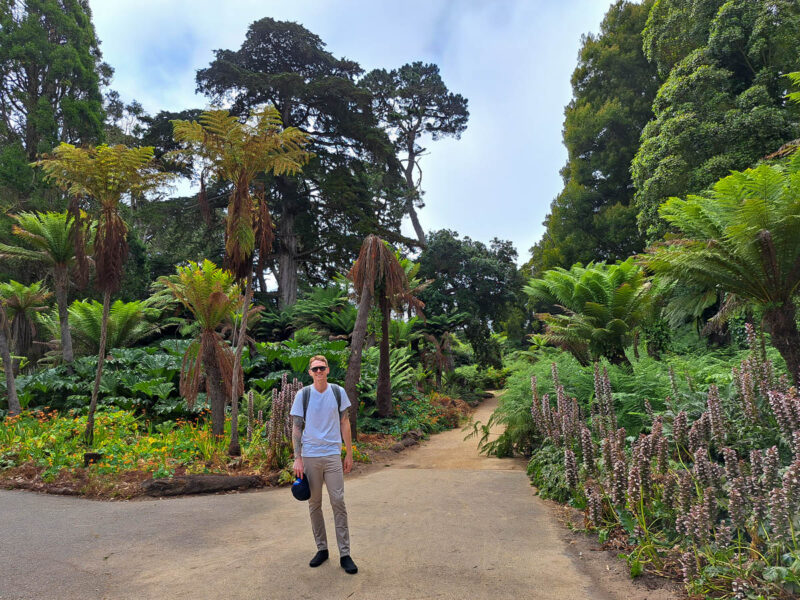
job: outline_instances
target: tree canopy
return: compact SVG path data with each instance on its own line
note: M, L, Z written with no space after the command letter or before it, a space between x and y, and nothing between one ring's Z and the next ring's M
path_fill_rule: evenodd
M563 137L569 160L561 171L565 187L553 201L545 221L546 231L541 241L533 248L530 265L536 274L557 266L566 268L576 262L622 259L643 248L643 242L636 229L636 210L632 203L634 189L628 165L638 149L641 130L652 117L651 104L658 88L656 70L647 60L642 49L642 32L653 2L649 0L641 4L620 0L611 6L601 25L599 34L584 36L577 66L572 76L573 98L565 110Z
M321 281L346 268L366 234L387 232L389 239L396 238L403 206L396 193L403 191L391 182L398 177L392 146L384 130L379 127L373 113L371 94L356 84L362 70L354 61L334 58L320 38L300 25L265 18L251 24L240 50L217 50L210 66L197 73L197 89L217 101L230 102L234 114L245 114L255 106L269 103L276 107L285 126L297 128L308 136L308 149L315 156L298 176L278 176L264 179L266 195L271 201L270 209L277 226L272 270L278 280L281 303L286 307L296 301L300 270L308 281Z
M0 143L0 184L24 195L30 193L33 173L28 165L39 153L48 152L60 142L89 143L102 140L105 115L103 109L100 87L111 75L111 68L103 63L87 0L1 0L0 5Z
M428 244L418 260L420 266L418 278L433 280L419 295L425 303L427 315L466 313L469 317L465 325L465 332L480 362L487 365L498 360L490 355L489 332L498 330L501 321L521 290L522 278L516 267L517 253L510 241L495 239L487 246L468 237L461 239L456 232L449 230L439 230L428 234Z
M420 185L422 174L419 157L427 150L419 144L424 135L429 135L434 141L442 137L451 136L458 138L466 130L468 120L467 99L460 95L450 92L442 80L437 65L415 62L392 70L376 69L367 74L359 83L372 94L375 113L390 135L397 152L405 157L403 166L406 188L406 210L411 220L420 245L425 246L425 236L414 207L423 207Z
M632 168L636 190L635 200L640 228L651 241L666 232L666 224L658 218L658 206L669 197L700 192L731 171L746 168L787 141L800 137L799 111L785 99L787 84L783 74L800 69L800 55L797 51L797 33L800 28L800 4L791 0L662 0L654 5L644 33L647 52L662 73L670 71L653 104L654 119L646 125Z
M710 192L703 195L690 195L684 200L674 196L660 207L660 215L679 232L677 236L651 247L647 263L656 273L669 280L696 286L699 292L718 289L728 294L727 311L744 301L753 303L764 310L764 322L796 382L800 381L800 334L797 329L795 300L800 284L800 228L797 217L800 212L800 154L796 154L784 165L763 165L741 172L735 172L716 183Z

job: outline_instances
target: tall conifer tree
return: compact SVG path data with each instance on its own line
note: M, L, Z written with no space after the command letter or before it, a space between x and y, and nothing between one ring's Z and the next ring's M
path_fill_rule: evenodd
M0 0L0 139L3 147L0 151L0 185L25 195L31 191L32 172L28 164L36 159L37 154L49 151L60 142L87 143L99 141L102 136L104 116L100 87L103 80L111 76L111 67L103 63L87 0Z
M655 68L649 64L642 50L642 34L652 2L648 0L641 4L620 0L612 5L602 22L599 34L584 36L578 64L572 76L573 99L565 109L564 140L569 158L561 173L566 186L552 203L550 212L545 221L546 231L542 240L532 249L533 257L530 264L537 273L558 266L567 268L576 262L620 259L642 249L643 243L636 230L636 212L632 204L633 190L629 166L638 147L641 130L652 116L651 104L658 86Z

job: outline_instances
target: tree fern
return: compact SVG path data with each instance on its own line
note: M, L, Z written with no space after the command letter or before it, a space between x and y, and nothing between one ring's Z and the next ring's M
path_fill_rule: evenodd
M679 231L678 235L648 249L647 265L668 282L678 286L690 286L700 291L717 290L733 296L731 303L750 302L764 309L764 323L772 334L773 341L785 360L796 383L800 380L800 334L796 327L794 301L800 285L800 189L800 153L796 153L782 164L766 164L741 172L735 172L718 182L708 194L701 196L689 196L686 200L671 198L660 207L661 216Z
M592 360L604 356L616 363L627 362L624 350L633 340L634 333L638 327L651 317L653 304L649 285L640 269L631 258L624 262L613 265L591 263L585 267L578 263L569 270L558 268L545 272L542 278L531 280L524 289L532 300L559 308L559 313L540 313L535 316L545 323L547 341L568 351L585 366Z

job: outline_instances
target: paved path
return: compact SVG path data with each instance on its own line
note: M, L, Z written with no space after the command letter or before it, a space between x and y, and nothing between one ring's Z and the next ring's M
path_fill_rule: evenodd
M456 430L435 436L429 441L402 454L389 466L379 466L367 474L346 478L346 498L350 519L352 552L360 570L356 576L346 575L338 564L332 515L325 496L324 505L332 559L315 570L306 565L315 550L305 503L296 502L285 488L246 493L125 502L102 502L0 489L0 599L276 599L467 599L527 598L568 600L608 598L566 554L562 528L553 521L551 511L533 495L521 461L486 458L477 454L474 438L464 442L464 432ZM485 422L497 402L491 399L480 406L474 418Z

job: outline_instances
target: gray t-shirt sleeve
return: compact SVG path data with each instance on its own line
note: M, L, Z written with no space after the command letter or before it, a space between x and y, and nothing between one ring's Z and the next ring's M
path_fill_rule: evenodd
M302 393L302 389L297 392L293 401L290 413L291 416L304 417L303 411L303 407L301 397Z
M351 403L347 394L344 388L340 386L338 386L341 391L341 398L340 413L342 412L351 406ZM302 411L302 406L301 409Z

